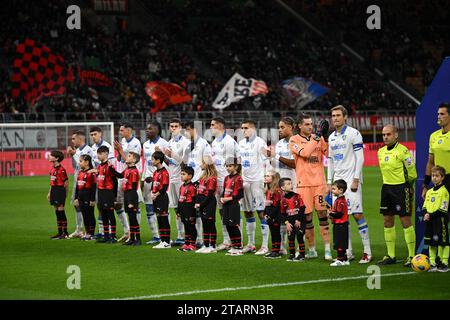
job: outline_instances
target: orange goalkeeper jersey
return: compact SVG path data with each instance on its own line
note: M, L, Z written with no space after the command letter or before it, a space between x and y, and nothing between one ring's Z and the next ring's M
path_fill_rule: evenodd
M326 183L324 171L323 157L328 155L328 145L322 136L318 141L314 139L316 135L312 134L310 138L307 138L298 134L291 137L289 143L289 148L294 156L297 181L297 187L306 187L323 185Z

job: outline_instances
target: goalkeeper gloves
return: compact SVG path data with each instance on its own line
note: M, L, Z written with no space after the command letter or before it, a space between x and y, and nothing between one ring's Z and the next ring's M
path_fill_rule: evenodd
M330 126L328 121L324 119L320 121L318 130L317 134L319 137L323 137L326 142L328 142L329 132L329 130Z

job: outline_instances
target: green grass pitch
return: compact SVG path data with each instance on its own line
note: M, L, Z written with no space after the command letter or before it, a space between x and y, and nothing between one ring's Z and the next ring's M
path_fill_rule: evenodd
M381 268L380 289L369 290L367 286L367 266L353 262L350 267L332 268L323 258L323 246L316 227L317 248L321 258L299 263L286 262L285 259L269 260L253 255L230 257L222 253L205 255L179 252L174 248L167 250L153 250L150 246L132 247L84 242L77 239L61 241L52 241L48 238L56 232L54 210L46 201L49 177L0 178L0 299L106 299L138 297L152 299L400 299L450 299L450 273L403 274L412 271L401 264ZM374 261L381 259L385 252L382 216L378 213L379 195L381 180L378 168L364 168L364 205L370 232ZM78 265L81 271L81 289L68 290L66 283L69 275L66 268L71 265ZM397 219L397 258L404 258L407 254L401 227ZM356 227L352 222L354 251L358 261L362 253L362 246ZM145 243L151 237L144 213L141 222L142 239ZM70 206L66 206L70 233L74 226L74 209ZM257 227L257 244L260 244L260 234ZM122 232L118 222L118 235ZM177 230L172 229L172 239ZM219 242L222 238L218 227Z

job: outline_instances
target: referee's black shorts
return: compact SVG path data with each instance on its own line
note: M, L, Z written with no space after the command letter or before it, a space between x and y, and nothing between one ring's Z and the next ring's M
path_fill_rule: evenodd
M406 183L402 184L396 185L391 185L383 184L381 191L380 213L384 215L398 215L401 217L408 216L412 216L413 206L413 201L412 188Z

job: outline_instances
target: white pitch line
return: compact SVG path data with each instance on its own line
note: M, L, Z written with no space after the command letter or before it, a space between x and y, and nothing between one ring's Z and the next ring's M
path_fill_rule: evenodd
M130 297L120 298L115 298L110 300L132 300L151 299L155 299L167 297L173 297L178 296L199 294L208 293L231 291L249 290L256 289L287 286L300 285L321 283L332 282L339 282L343 281L364 279L369 277L378 276L377 275L364 275L351 277L333 278L302 281L281 283L275 283L259 285L245 287L225 288L212 289L198 290L183 292L167 293L151 295L143 296ZM402 272L398 273L391 273L378 275L381 277L385 277L407 275L411 275L416 273L413 272Z

